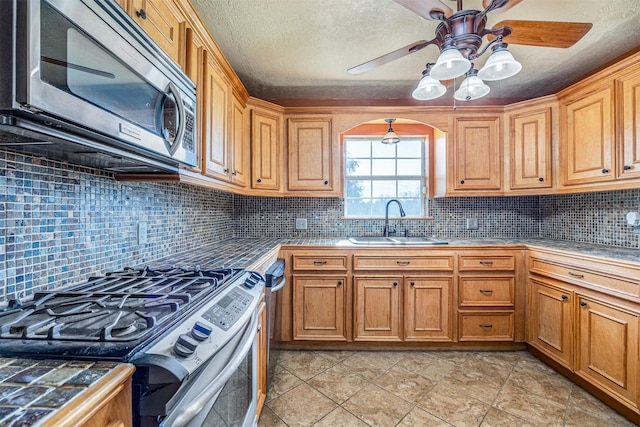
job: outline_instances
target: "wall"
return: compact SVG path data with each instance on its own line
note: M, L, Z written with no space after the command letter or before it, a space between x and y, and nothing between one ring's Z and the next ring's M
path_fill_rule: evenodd
M225 239L233 236L233 198L230 194L177 184L123 183L115 181L109 173L65 165L61 163L0 151L0 302L18 295L28 295L40 289L58 287L84 280L89 276L138 264L199 246L214 239ZM145 222L148 227L148 243L137 245L137 222Z

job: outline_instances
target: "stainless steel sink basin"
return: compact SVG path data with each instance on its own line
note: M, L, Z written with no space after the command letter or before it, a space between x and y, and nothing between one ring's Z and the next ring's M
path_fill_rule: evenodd
M355 244L364 245L436 245L447 244L448 242L436 239L424 237L350 237L349 241Z

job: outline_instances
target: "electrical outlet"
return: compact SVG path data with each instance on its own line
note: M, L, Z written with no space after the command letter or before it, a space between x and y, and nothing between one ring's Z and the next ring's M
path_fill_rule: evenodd
M295 229L298 230L306 230L307 228L307 218L296 218L295 221Z
M147 234L148 230L147 223L145 222L139 222L137 225L137 235L138 245L142 245L147 243Z
M478 219L471 218L467 218L466 221L466 229L473 230L477 230L478 228Z

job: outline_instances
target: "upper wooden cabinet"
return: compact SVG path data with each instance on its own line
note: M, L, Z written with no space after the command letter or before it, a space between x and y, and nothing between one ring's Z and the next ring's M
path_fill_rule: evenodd
M287 146L288 150L288 176L287 191L302 192L306 191L313 192L334 193L340 191L335 174L338 165L334 163L334 150L331 133L331 118L288 118Z
M502 169L500 127L500 117L453 117L453 138L449 164L451 172L450 177L451 183L448 187L452 189L455 195L469 191L479 194L495 192L499 193L502 189Z
M509 189L514 190L521 190L547 188L552 186L552 145L551 106L535 106L521 108L507 113L505 119L509 127L508 141L509 157L506 158L510 165L509 176Z
M635 178L640 178L640 66L636 66L634 71L618 79L617 84L616 96L618 100L618 113L620 126L619 139L619 159L617 171L617 175L619 179Z
M560 98L561 114L561 133L560 146L562 179L564 185L582 184L592 182L609 181L614 179L615 139L613 97L613 84L609 83L589 93L579 92L574 94L571 98Z
M253 108L251 111L251 189L282 191L282 168L281 164L282 154L281 131L282 115L275 111L269 110L262 108Z
M183 53L183 47L185 45L181 30L185 21L184 17L172 1L160 0L129 0L131 4L129 14L162 49L166 53L179 65L184 66ZM119 3L124 5L124 0Z

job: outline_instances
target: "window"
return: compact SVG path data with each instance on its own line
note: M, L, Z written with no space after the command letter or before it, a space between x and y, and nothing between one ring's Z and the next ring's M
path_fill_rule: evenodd
M371 138L357 138L353 137L344 139L345 153L345 217L384 218L386 204L391 199L399 199L408 217L424 217L424 164L425 142L423 138L403 138L400 143L391 145L382 144L379 137ZM398 207L392 204L396 216Z

